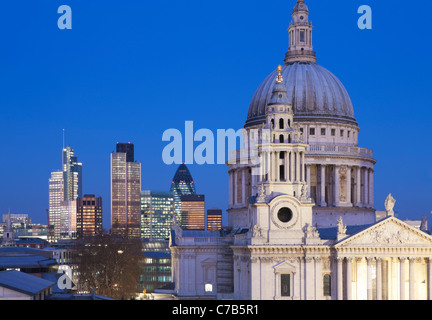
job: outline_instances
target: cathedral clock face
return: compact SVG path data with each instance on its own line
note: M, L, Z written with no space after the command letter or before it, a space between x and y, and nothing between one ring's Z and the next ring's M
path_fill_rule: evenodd
M292 227L296 224L298 217L298 209L296 205L292 202L285 199L281 199L280 201L275 202L271 209L271 218L273 223L280 229L288 229Z

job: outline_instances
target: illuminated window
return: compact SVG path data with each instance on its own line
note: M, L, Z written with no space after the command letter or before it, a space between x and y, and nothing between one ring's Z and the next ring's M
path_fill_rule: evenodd
M213 285L208 283L209 284L205 284L205 292L212 292L213 290Z

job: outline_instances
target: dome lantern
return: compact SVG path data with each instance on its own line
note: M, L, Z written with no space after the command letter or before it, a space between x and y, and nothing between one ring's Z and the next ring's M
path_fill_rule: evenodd
M289 35L289 47L285 57L285 64L289 64L295 62L307 62L316 63L316 55L313 50L312 41L312 31L313 27L311 22L309 22L309 11L307 6L304 2L304 0L297 0L297 4L294 8L292 15L293 19L288 29Z

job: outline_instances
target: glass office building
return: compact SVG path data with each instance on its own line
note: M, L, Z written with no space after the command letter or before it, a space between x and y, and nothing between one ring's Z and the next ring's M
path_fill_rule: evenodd
M117 152L111 154L111 233L124 235L130 238L140 238L140 232L141 198L140 199L141 185L141 163L133 162L127 160L133 160L133 147L118 143L117 146ZM127 145L131 145L129 142Z
M102 232L102 198L94 195L84 195L84 197L77 199L77 209L76 220L77 238L81 239L87 236L91 236Z
M79 163L77 158L74 153L74 149L69 146L62 149L62 170L52 172L49 181L49 207L48 211L49 227L54 228L54 239L56 240L64 238L74 238L76 233L76 199L82 195L82 163Z
M180 226L181 222L181 196L183 195L196 194L195 184L189 170L185 164L181 164L178 168L172 180L170 192L172 193L174 200L174 208L177 222Z
M63 192L65 193L64 198L65 201L75 201L77 198L82 196L82 163L79 163L77 158L74 154L74 150L69 146L63 149L63 161L64 183L65 187Z
M205 230L205 195L181 195L181 222L179 225L182 229L187 230Z
M151 241L161 241L169 239L171 229L173 224L174 212L174 199L172 194L167 192L146 190L141 192L141 238L150 240Z
M215 209L211 209L207 210L207 230L211 231L215 231L222 230L222 211L223 210L214 208Z
M62 231L61 225L63 209L62 204L64 200L64 175L63 171L56 171L51 173L51 177L49 180L49 212L48 210L49 225L53 226L54 232L54 239L59 239Z

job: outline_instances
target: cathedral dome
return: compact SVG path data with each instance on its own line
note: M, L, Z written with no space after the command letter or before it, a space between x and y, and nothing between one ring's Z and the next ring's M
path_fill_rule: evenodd
M351 100L345 88L338 78L325 68L315 63L309 62L293 62L283 66L282 74L287 91L287 96L293 107L295 122L332 122L357 125L355 118ZM245 128L251 126L263 123L265 120L266 107L272 96L273 89L276 84L277 71L273 71L261 84L256 91L250 104Z

